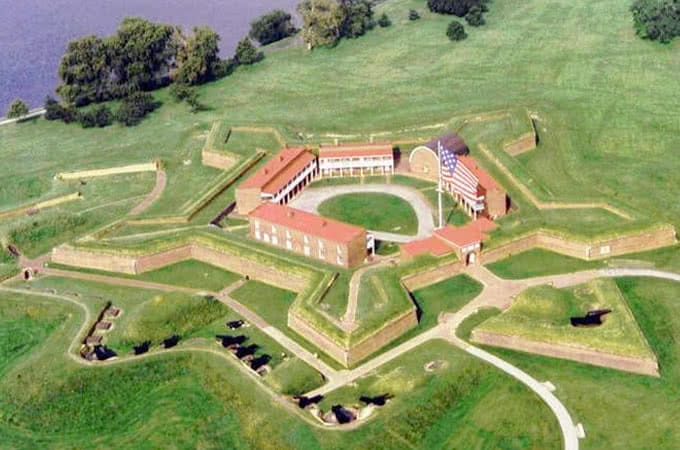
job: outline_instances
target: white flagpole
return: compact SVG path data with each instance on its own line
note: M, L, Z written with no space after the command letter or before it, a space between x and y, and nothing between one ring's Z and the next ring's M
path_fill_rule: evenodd
M439 165L438 188L438 207L439 229L443 228L443 217L442 194L443 190L442 175L441 144L438 140L437 146L438 158L439 162L438 167Z

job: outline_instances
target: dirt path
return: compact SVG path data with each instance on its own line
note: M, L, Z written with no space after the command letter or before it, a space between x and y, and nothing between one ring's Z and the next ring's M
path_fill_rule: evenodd
M156 172L156 182L154 187L150 193L145 197L143 201L133 208L129 213L130 216L135 216L139 215L145 211L161 196L165 189L167 182L167 176L164 170L159 168Z

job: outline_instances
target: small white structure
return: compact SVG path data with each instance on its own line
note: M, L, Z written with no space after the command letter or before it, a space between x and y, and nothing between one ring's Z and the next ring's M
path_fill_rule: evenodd
M392 144L387 143L362 143L354 144L320 145L318 157L319 172L322 177L328 177L335 176L339 177L350 176L377 175L394 174L394 156Z

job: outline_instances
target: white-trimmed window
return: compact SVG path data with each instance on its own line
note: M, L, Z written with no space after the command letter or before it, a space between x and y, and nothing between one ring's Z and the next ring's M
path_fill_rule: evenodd
M310 249L309 245L305 245L304 248L304 253L306 256L310 256L311 252L311 247Z
M286 247L288 250L292 250L293 247L291 239L287 239L286 242Z

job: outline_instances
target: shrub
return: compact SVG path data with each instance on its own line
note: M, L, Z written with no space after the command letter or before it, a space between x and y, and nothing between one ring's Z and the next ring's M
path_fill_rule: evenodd
M7 118L18 118L24 116L28 114L29 110L25 103L21 99L17 98L11 104L7 113Z
M99 105L101 106L96 107L93 111L95 118L95 123L97 127L105 127L113 123L113 114L111 110L108 106L104 105Z
M453 20L449 25L446 33L451 41L460 41L466 39L467 37L464 27L460 22Z
M51 97L47 95L44 105L46 112L44 116L46 120L62 120L64 113L64 109L61 104Z
M344 15L344 19L339 32L339 37L344 37L353 38L358 37L364 34L375 26L373 6L371 2L367 0L341 0L342 10Z
M175 83L171 86L170 91L171 95L179 102L185 101L191 108L191 112L195 112L201 109L201 105L198 99L198 92L194 87L188 86L182 83Z
M378 21L379 26L383 28L391 26L392 23L388 16L386 14L382 14Z
M408 18L410 21L414 21L420 19L420 15L419 14L416 10L412 9L408 11L410 12L409 13Z
M680 36L680 0L636 0L631 7L636 32L640 37L665 43L669 42L675 38Z
M249 36L258 42L262 45L266 45L280 40L292 35L297 31L291 20L292 18L290 14L281 10L276 10L261 16L252 22Z
M133 126L138 124L146 115L154 110L158 106L154 100L151 94L143 92L137 92L130 95L123 100L116 114L116 119L123 124L127 126Z
M485 20L483 14L482 8L478 6L473 6L469 11L465 17L466 22L471 26L476 27L481 26L485 24Z
M464 17L470 10L472 8L476 6L480 7L482 11L486 11L486 6L487 0L428 0L427 4L430 11L441 14L446 14L455 15L459 17Z
M253 64L263 59L263 54L257 51L251 40L247 37L244 37L237 45L235 53L234 60L237 64L242 65L248 65Z
M78 112L78 121L83 128L93 128L96 124L96 119L94 111L85 111L81 112Z

